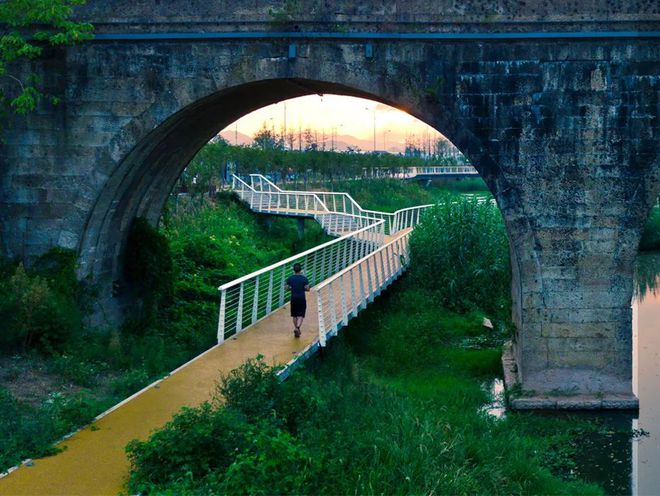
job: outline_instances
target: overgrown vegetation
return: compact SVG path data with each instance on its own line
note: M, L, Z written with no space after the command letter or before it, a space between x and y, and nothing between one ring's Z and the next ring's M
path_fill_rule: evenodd
M428 291L433 302L451 310L464 312L479 308L492 314L505 317L511 306L510 298L511 274L508 247L508 239L499 209L487 202L480 203L475 198L458 201L448 199L426 213L423 222L411 234L411 255L412 277L418 286Z
M652 210L649 219L648 219L644 230L642 236L639 249L642 251L656 251L660 250L660 205L656 205Z
M0 471L28 456L37 456L52 452L51 443L114 404L213 345L215 341L218 285L326 240L320 228L310 220L306 227L305 237L299 240L296 222L285 219L273 219L270 223L251 214L226 194L212 200L208 198L191 205L185 197L170 205L167 223L159 233L142 220L136 220L131 233L126 265L133 289L141 304L133 304L134 314L121 330L93 331L84 327L84 316L91 303L90 289L77 281L75 274L75 254L57 249L38 260L31 269L5 261L0 264L0 318L3 323L0 346ZM41 390L26 394L35 384L42 384Z
M508 251L500 239L500 220L493 205L468 202L454 208L438 208L428 218L412 244L413 257L418 261L432 254L434 222L442 221L449 232L449 255L412 266L408 276L351 323L325 354L282 384L262 361L253 359L220 381L216 398L198 408L186 409L144 443L135 441L126 448L133 467L128 491L155 494L601 494L598 488L576 479L574 462L576 438L593 428L590 424L512 415L497 420L483 410L489 400L488 385L500 372L500 344L507 335L506 314L492 302L507 302L508 276L504 269ZM455 289L465 293L466 302L458 313L434 304L443 281L436 281L438 272L460 270L477 273L490 289L489 297L469 297L466 293L476 288L458 276ZM495 321L495 329L482 327L484 312ZM489 241L493 243L492 253L482 258L480 252ZM469 247L461 253L458 240L463 238ZM477 239L485 232L484 244Z

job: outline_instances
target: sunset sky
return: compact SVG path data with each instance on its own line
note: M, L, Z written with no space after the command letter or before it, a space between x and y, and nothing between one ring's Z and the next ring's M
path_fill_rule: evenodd
M251 137L264 126L280 133L284 128L285 110L286 106L286 129L297 134L298 129L310 128L318 130L320 140L324 129L326 136L326 147L330 148L330 137L334 130L341 150L341 143L357 146L364 150L372 151L373 147L374 115L376 126L376 149L394 152L404 151L406 136L415 135L417 139L429 139L433 142L442 135L421 121L400 110L369 100L359 98L335 95L311 95L289 100L262 108L245 116L222 131L222 136L233 144L237 136L240 145L242 134Z

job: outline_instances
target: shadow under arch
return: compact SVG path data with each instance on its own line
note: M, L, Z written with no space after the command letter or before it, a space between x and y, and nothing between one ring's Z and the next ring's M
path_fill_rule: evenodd
M463 127L455 111L438 112L438 107L401 94L396 87L389 96L334 82L294 78L278 78L249 82L221 90L199 99L175 112L159 124L153 125L153 117L143 115L143 122L132 122L121 132L130 135L152 126L152 130L142 136L121 159L102 189L85 224L80 246L80 274L90 277L108 291L111 281L122 280L123 254L129 229L134 217L143 216L153 225L157 223L168 196L182 172L198 151L223 128L250 112L280 101L312 94L333 94L363 98L379 102L402 110L440 131L473 163L494 194L502 210L515 202L520 213L520 205L512 195L513 189L504 184L505 178L498 173L497 166L477 137Z

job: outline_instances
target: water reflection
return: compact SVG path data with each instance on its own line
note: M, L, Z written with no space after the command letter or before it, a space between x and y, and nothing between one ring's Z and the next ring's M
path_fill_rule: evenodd
M660 254L645 254L638 257L636 268L636 295L633 304L634 368L634 389L640 400L639 419L633 422L634 427L648 431L648 435L633 442L633 462L632 493L642 495L660 495Z
M641 254L637 258L635 268L635 294L634 296L635 302L642 302L647 298L657 297L660 286L660 253Z
M641 254L636 261L635 292L633 303L633 389L641 401L638 416L624 413L584 414L589 418L602 422L604 427L603 431L585 437L580 442L577 475L583 479L597 483L602 486L607 494L632 494L642 496L660 496L660 254ZM644 436L632 436L630 430L634 433L645 432Z
M558 412L551 415L574 415L599 423L602 427L599 431L584 435L578 442L575 475L582 479L599 484L608 495L631 494L641 496L660 496L660 253L639 255L636 262L635 281L635 293L633 303L633 389L641 401L638 415L624 412L594 413L574 413ZM489 386L493 402L484 407L485 411L498 417L504 415L499 385L496 381ZM639 432L647 433L638 437Z

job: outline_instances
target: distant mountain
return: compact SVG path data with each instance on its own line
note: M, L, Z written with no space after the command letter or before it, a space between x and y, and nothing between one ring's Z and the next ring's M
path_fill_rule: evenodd
M335 149L338 151L346 151L349 147L354 149L358 148L359 150L368 152L373 150L373 140L359 138L349 135L337 135L335 142ZM225 129L219 134L230 144L247 145L251 145L253 141L252 137L240 132L236 132L230 129ZM388 142L387 151L391 153L403 153L404 147L401 143L395 142L393 138L390 144ZM325 149L330 150L332 146L331 138L326 135ZM377 149L382 151L383 147L382 137L378 135ZM293 148L298 149L297 141ZM319 141L321 140L321 136L319 132Z
M236 144L241 145L251 145L253 141L252 137L247 135L240 132L235 133L235 131L231 130L223 130L220 134L228 143L232 145Z

